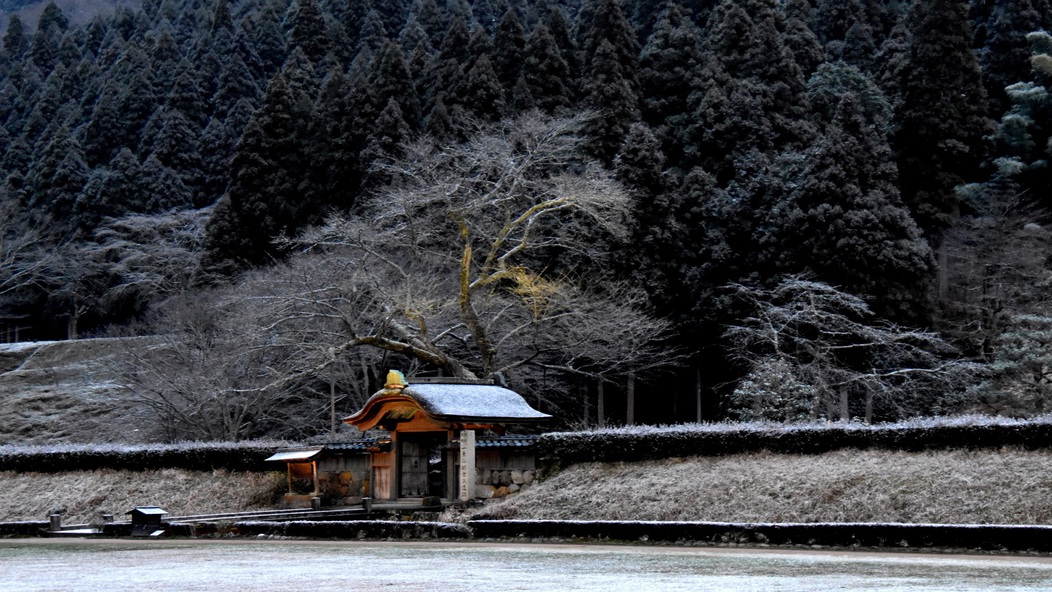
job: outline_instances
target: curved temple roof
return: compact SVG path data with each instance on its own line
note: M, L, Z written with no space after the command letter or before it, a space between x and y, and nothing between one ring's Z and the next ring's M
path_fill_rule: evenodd
M361 427L365 424L376 424L373 420L384 414L383 408L386 403L405 402L410 400L432 419L436 421L456 423L526 423L546 420L552 416L533 409L517 392L496 385L480 384L423 383L410 385L400 390L386 389L372 396L356 414L345 418L345 422Z

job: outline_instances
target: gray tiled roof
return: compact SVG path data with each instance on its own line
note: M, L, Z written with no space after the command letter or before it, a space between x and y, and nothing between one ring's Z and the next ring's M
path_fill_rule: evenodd
M412 397L431 416L443 419L464 419L512 422L545 420L552 416L532 408L521 395L509 389L494 385L478 384L422 384L411 384L403 390L402 394Z

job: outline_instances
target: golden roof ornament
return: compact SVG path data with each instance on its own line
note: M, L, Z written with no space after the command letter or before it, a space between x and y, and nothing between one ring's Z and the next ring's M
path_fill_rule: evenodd
M403 373L397 370L389 370L386 380L385 389L390 390L401 390L408 386Z

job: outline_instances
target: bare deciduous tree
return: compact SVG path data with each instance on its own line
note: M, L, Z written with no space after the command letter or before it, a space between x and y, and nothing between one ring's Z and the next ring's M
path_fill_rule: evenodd
M1048 287L1052 280L1049 262L1052 257L1052 237L1042 223L1047 215L1018 193L1007 188L1000 189L980 185L963 187L960 191L970 205L971 214L961 218L955 226L949 229L944 239L940 275L945 284L940 295L942 330L978 358L991 363L995 357L995 342L1005 330L1011 314L1038 314L1051 308Z
M48 253L39 251L41 233L37 230L20 225L7 208L0 207L0 220L3 220L3 226L0 230L0 295L4 295L37 281L48 262Z
M342 374L306 376L291 370L298 360L297 352L275 342L272 336L259 330L253 310L240 296L227 289L198 292L173 299L164 309L161 325L167 329L164 334L129 341L120 373L129 396L153 411L157 425L167 440L235 440L263 436L301 439L316 434L323 427L318 420L327 409L329 393L317 393L318 381L330 379L346 393L345 385L357 383ZM349 371L333 366L332 372Z
M940 328L988 364L991 370L990 379L974 387L970 403L973 409L987 413L1021 416L1046 413L1052 408L1052 282L1052 235L1046 225L1048 213L1037 207L1010 184L989 183L962 187L959 192L970 205L971 212L947 233L942 273L946 287L942 290Z
M104 301L134 300L141 303L159 304L166 299L182 293L191 286L200 270L200 257L204 242L204 229L212 208L175 210L158 214L134 214L105 220L95 232L93 243L85 243L81 255L103 268L115 280L109 284L103 297Z
M48 270L54 258L55 252L42 240L44 234L40 228L31 225L19 216L15 204L4 196L0 194L0 313L17 302L19 293L31 288L39 288L41 283L48 275Z
M790 275L771 290L732 284L729 291L748 306L751 316L725 331L736 358L748 366L750 372L732 397L742 418L787 420L827 418L848 421L857 416L871 423L877 415L887 420L930 413L943 400L964 389L978 367L955 356L953 350L935 333L907 328L875 319L864 300L821 283Z
M973 387L968 403L973 409L987 413L1021 415L1047 413L1052 407L1052 281L1052 237L1047 226L1048 212L1038 207L1009 183L987 183L960 187L957 192L969 205L970 213L947 231L940 277L944 278L939 323L939 327L977 358L989 364L990 379Z
M438 146L425 142L408 146L405 158L382 165L392 184L373 196L351 217L337 217L297 239L302 252L280 268L252 277L242 285L243 296L260 314L260 328L286 347L296 349L302 372L324 368L333 357L363 346L394 352L455 377L507 376L524 389L545 374L573 373L594 376L625 376L673 363L674 355L663 342L670 325L648 314L642 293L614 281L603 271L610 242L625 237L629 200L607 172L579 159L579 120L547 119L534 115L491 129L462 145Z
M99 225L92 240L78 240L51 247L42 263L44 275L39 281L46 290L48 303L53 315L67 320L67 339L77 339L79 332L80 319L87 314L102 320L115 311L123 318L141 312L189 289L198 272L204 227L210 209L196 210L175 210L158 214L132 214L118 218L108 218Z
M409 374L421 370L464 378L503 376L516 388L557 404L566 395L550 381L567 373L597 377L623 377L675 363L675 354L663 343L670 325L648 314L642 294L616 282L605 272L609 243L624 236L629 200L606 172L581 161L577 148L580 120L543 119L536 115L491 129L462 146L439 146L423 143L407 147L406 158L382 165L391 185L363 200L362 208L351 215L336 217L285 245L299 250L283 263L248 273L234 286L167 307L164 335L126 374L129 387L161 413L172 437L238 439L261 431L292 436L319 430L337 402L346 413L363 403L391 357Z

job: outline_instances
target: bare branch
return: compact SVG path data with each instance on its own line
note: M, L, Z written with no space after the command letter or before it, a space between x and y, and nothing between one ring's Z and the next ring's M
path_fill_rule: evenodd
M857 415L871 422L877 413L888 419L899 419L898 414L913 415L930 411L965 386L979 366L957 358L952 349L937 335L876 320L862 300L830 286L798 277L788 277L771 290L732 284L728 291L748 304L754 314L726 330L733 358L750 370L731 398L741 417L785 420L826 418L846 421Z

